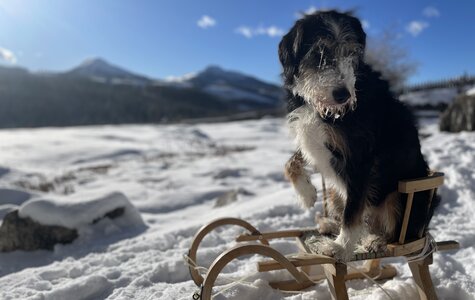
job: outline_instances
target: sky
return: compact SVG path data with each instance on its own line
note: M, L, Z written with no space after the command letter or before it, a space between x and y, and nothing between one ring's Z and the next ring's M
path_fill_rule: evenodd
M89 57L100 57L134 72L154 78L163 79L199 71L210 65L218 65L224 68L243 72L271 82L279 83L281 69L277 54L277 46L283 34L287 32L297 19L300 12L309 12L319 9L356 9L356 15L362 20L369 38L378 38L385 31L393 31L396 44L407 51L410 60L417 64L417 72L409 78L409 83L418 83L467 74L475 74L475 0L437 0L433 1L415 0L384 1L344 0L149 0L0 0L0 64L22 66L34 71L64 71L72 68Z

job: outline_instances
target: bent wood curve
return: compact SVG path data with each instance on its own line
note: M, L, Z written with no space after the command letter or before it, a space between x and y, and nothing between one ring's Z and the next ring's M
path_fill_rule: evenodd
M286 257L276 250L267 245L251 244L247 244L245 245L238 245L222 253L213 263L210 268L204 281L201 296L203 300L211 299L212 288L220 272L229 262L238 257L248 255L258 254L272 258L279 263L290 272L297 282L303 285L308 284L309 286L314 284L305 273L298 270Z
M220 218L222 219L217 219L201 227L199 231L195 235L191 246L188 253L188 257L192 263L197 264L197 251L199 246L201 242L207 234L218 227L228 225L234 225L242 227L246 229L253 234L260 234L260 232L253 226L247 222L241 219L235 218ZM189 264L189 271L192 278L196 285L199 286L203 283L204 279L194 265ZM269 242L265 239L261 239L260 242L265 245L269 245Z

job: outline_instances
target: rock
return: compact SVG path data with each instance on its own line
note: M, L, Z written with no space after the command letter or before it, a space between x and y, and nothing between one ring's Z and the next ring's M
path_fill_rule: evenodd
M214 207L222 207L230 204L237 201L238 199L238 195L251 196L255 194L244 189L242 188L237 188L239 189L236 189L225 192L217 198Z
M53 225L44 225L39 223L28 217L20 217L17 209L5 215L0 227L0 252L8 252L17 250L32 251L42 249L53 250L55 244L67 244L72 242L78 237L78 233L76 229L71 229L63 226ZM91 224L95 224L105 218L114 219L123 215L125 211L125 207L120 207L108 212L101 217L93 220Z
M475 95L463 95L465 96L458 97L444 112L441 116L439 125L441 131L455 132L466 131L475 131Z
M7 252L17 250L31 251L41 249L53 250L55 244L60 243L65 244L71 242L78 237L77 230L59 226L42 225L29 218L21 218L18 214L18 210L14 210L6 215L0 227L0 252Z
M213 179L223 179L231 177L237 178L235 177L241 177L243 172L247 171L247 169L241 168L231 169L233 168L226 168L222 170L221 170L213 176Z

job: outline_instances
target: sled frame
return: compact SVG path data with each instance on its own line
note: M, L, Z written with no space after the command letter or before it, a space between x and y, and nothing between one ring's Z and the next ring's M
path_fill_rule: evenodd
M272 288L288 291L299 291L314 285L321 280L327 280L331 295L333 300L341 300L348 299L348 295L345 282L354 279L363 279L368 276L376 280L389 279L395 277L397 273L395 267L388 265L381 266L381 260L390 257L406 257L421 299L436 300L437 296L430 276L429 267L433 260L433 252L417 261L411 261L409 256L419 254L426 244L428 236L421 236L417 239L409 241L405 238L415 192L430 191L431 199L436 195L437 188L443 184L445 174L433 171L428 177L400 181L398 187L398 193L407 195L407 199L402 222L399 239L396 243L388 244L387 249L384 253L356 253L350 261L365 261L362 267L349 269L346 264L338 262L334 258L324 255L312 254L304 242L303 237L310 232L315 232L315 229L301 229L266 232L261 232L244 220L236 218L226 218L218 219L202 227L195 236L188 253L188 259L198 266L197 251L202 240L211 231L221 226L230 225L240 226L248 231L236 237L238 244L224 252L215 259L204 276L194 266L190 265L190 274L195 284L201 288L201 292L194 295L194 299L210 300L212 296L212 289L217 278L224 267L234 259L244 256L257 254L271 258L257 263L257 271L262 272L285 269L293 276L292 280L268 282ZM298 254L285 256L270 246L269 240L294 237L300 250ZM460 248L459 242L454 241L436 242L436 251L442 251L451 250ZM324 274L310 275L312 266L322 266Z

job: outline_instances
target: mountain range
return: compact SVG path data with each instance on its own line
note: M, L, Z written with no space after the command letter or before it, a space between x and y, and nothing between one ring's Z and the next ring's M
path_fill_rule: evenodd
M0 128L54 126L66 126L100 124L141 123L155 123L176 122L193 119L227 117L248 112L280 113L283 109L283 90L278 86L238 72L225 70L217 66L210 66L201 71L178 78L161 80L134 73L99 58L94 58L85 61L76 67L65 72L53 73L34 73L22 68L0 67Z

